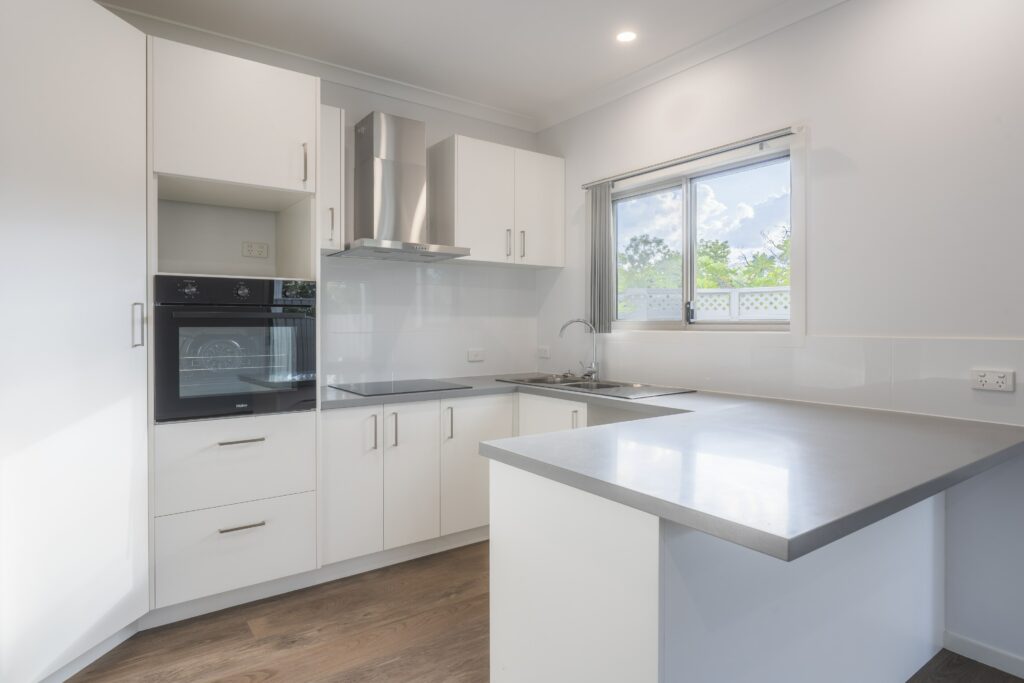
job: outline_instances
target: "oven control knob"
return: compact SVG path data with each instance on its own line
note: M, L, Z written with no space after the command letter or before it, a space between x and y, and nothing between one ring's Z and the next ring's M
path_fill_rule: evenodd
M245 299L249 297L251 292L248 286L243 283L239 283L236 287L234 292L236 297L240 299Z
M194 298L198 292L197 284L193 281L183 281L179 287L179 291L185 298Z

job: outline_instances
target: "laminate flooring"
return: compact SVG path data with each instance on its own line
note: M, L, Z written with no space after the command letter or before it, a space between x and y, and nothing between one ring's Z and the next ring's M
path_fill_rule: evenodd
M292 683L449 682L482 683L488 681L488 544L483 542L138 633L71 679L76 683L95 682L171 683L180 681L238 683L287 682ZM907 683L1007 683L1024 681L943 649Z

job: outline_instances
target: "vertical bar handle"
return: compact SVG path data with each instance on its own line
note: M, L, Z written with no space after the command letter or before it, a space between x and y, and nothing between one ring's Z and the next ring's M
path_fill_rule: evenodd
M392 442L392 447L397 447L399 444L399 420L398 413L394 412L392 415L394 419L393 444Z
M308 179L308 143L302 143L303 155L303 174L302 181L307 183Z
M449 432L448 439L450 440L454 438L454 409L451 405L446 409L448 410L449 424Z
M373 446L372 450L377 451L379 448L378 426L379 428L378 420L378 416L376 412L373 415Z
M333 242L335 235L335 207L329 207L330 225L330 235L329 239Z
M573 410L571 414L571 429L578 429L578 424L579 410Z
M521 244L520 257L525 259L526 255L526 230L520 231L521 239Z
M132 317L131 348L141 347L145 345L145 330L144 307L144 303L139 302L131 303ZM136 336L136 327L140 331ZM136 315L136 310L139 313Z
M506 230L506 257L512 257L512 228Z

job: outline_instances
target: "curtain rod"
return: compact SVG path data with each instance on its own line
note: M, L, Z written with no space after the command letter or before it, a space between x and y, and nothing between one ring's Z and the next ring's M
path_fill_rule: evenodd
M791 127L787 127L733 143L713 148L689 155L622 173L583 184L581 188L586 190L593 186L607 182L614 182L669 168L674 166L742 148L750 145L764 142L788 136L797 132Z

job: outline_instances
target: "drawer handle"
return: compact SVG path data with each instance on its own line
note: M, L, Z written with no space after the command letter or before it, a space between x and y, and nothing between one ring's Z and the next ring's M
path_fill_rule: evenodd
M221 447L228 446L262 442L266 442L266 437L255 438L238 440L220 442L219 441L217 445Z
M235 527L223 529L218 529L218 533L222 534L235 532L250 529L266 526L266 520L259 522Z

